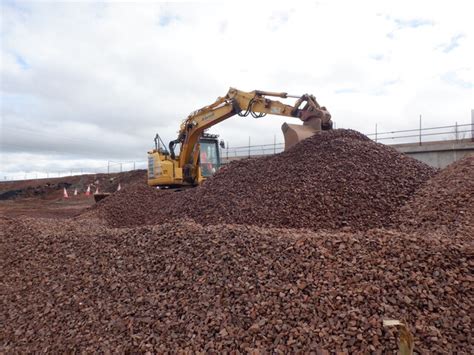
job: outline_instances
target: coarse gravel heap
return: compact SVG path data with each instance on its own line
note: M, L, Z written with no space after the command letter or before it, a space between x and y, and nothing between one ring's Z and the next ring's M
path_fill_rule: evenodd
M406 321L414 335L416 353L473 354L471 314L473 297L472 284L472 238L433 234L429 237L380 229L354 233L265 228L239 225L202 226L191 222L172 223L143 227L115 229L75 222L62 222L38 219L9 221L3 223L0 253L1 303L0 352L113 352L218 351L252 351L290 353L324 350L354 353L391 353L397 349L397 341L393 329L382 328L382 319L400 319Z
M349 130L340 129L320 132L296 145L289 150L272 156L235 161L223 168L201 186L181 192L158 191L144 186L137 186L110 197L97 206L97 213L112 226L131 226L161 223L168 220L188 217L202 224L231 223L271 227L300 228L309 228L313 230L345 228L355 230L363 230L391 225L390 216L411 197L420 186L435 174L436 170L387 146L376 143L360 133Z

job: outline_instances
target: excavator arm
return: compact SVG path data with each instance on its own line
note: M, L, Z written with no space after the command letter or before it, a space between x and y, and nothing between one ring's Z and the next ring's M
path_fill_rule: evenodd
M199 139L206 129L235 115L244 116L251 115L256 118L269 114L300 118L303 122L303 126L284 124L282 128L285 135L285 150L316 131L332 129L331 116L325 107L321 107L317 102L315 96L306 94L301 96L289 95L285 93L269 92L256 90L251 92L244 92L231 87L225 97L220 97L212 104L191 113L181 125L178 138L170 143L170 151L174 159L174 145L181 142L181 149L179 157L179 165L183 170L183 175L189 179L195 176L199 160ZM268 97L289 98L297 98L296 103L292 106L268 98Z

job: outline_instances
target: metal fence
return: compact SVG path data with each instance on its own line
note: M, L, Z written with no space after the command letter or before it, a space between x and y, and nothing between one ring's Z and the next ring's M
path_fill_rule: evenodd
M375 132L366 134L368 137L377 142L389 145L404 144L416 144L421 145L436 142L449 141L453 141L457 142L465 140L473 140L474 136L474 126L472 123L468 124L456 124L453 125L412 129L392 131L383 131L379 132L376 124L375 128ZM228 147L221 150L221 155L225 161L244 157L270 155L284 151L284 143L280 142L272 144L252 145L233 147Z
M389 144L394 144L415 143L422 145L425 143L444 141L448 140L453 141L458 141L468 139L472 140L474 127L473 124L456 124L455 125L424 128L421 128L421 123L419 128L415 129L379 132L377 130L377 125L374 133L367 134L368 137L378 142Z
M416 144L421 145L434 142L447 141L451 141L456 142L469 140L474 142L474 123L464 124L457 124L446 126L431 127L425 128L421 127L421 118L419 128L413 129L390 131L378 131L378 125L375 126L375 132L366 134L370 138L377 142L390 145L401 144ZM78 168L56 171L32 172L6 176L3 177L3 181L21 180L70 176L86 174L109 173L115 173L147 168L147 163L144 159L135 161L106 161L103 166ZM271 144L251 145L221 148L220 153L224 163L237 158L271 155L284 151L284 143L275 141Z
M221 149L221 157L225 160L231 160L234 158L247 157L254 156L271 155L282 152L284 149L284 143L276 143L271 144L257 145L253 145L233 147L228 147L224 149Z
M19 174L3 176L3 181L9 181L26 180L48 178L53 178L64 177L88 174L108 174L124 172L139 169L147 169L147 164L146 159L142 161L123 161L119 162L115 161L105 161L104 165L92 167L73 168L65 170L36 171Z

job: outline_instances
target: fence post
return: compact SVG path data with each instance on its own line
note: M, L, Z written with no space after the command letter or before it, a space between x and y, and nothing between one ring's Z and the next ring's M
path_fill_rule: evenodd
M122 163L120 163L120 172L122 172Z
M459 123L455 122L455 139L457 143L459 139L458 132L458 124Z
M276 136L274 133L274 143L273 141L274 145L274 154L276 154Z
M474 143L474 109L471 109L471 141L473 141Z
M248 150L248 156L250 159L250 148L251 142L251 138L249 135Z
M422 116L420 113L419 120L419 144L421 147L422 143Z
M136 164L134 163L136 163L134 160L133 165L133 170L136 170Z
M228 164L229 160L229 143L227 140L226 149L226 161Z
M375 142L377 142L377 122L375 125Z

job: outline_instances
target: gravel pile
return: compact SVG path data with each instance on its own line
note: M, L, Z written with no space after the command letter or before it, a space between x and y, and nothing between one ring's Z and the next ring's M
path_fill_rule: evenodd
M355 353L390 353L397 348L395 333L382 327L382 319L405 319L414 334L417 353L473 354L471 313L473 296L471 238L432 234L429 238L383 230L374 230L365 233L317 232L228 225L200 226L191 222L158 225L131 229L113 229L74 222L11 220L0 220L3 235L0 240L1 313L0 352L135 352L180 350L219 351L229 350L291 353L322 349Z
M438 174L427 182L422 188L418 190L411 200L399 210L401 211L393 218L405 229L422 231L426 232L435 230L446 231L450 233L461 233L474 235L474 155L469 155L445 168Z
M314 230L343 228L357 230L388 226L390 222L390 215L395 211L428 179L435 174L435 169L402 154L389 147L374 142L358 132L341 129L321 132L295 146L290 150L274 156L232 162L198 188L173 194L162 195L144 187L125 191L107 199L99 207L99 212L111 226L128 226L160 223L173 217L180 218L187 216L202 224L231 223L273 227L310 228Z
M185 217L184 211L180 217L179 213L184 207L181 210L173 211L169 208L175 203L172 198L179 198L183 194L188 193L188 191L182 192L177 192L174 190L158 190L145 184L138 183L126 187L103 200L99 202L80 216L80 219L96 218L98 217L112 227L125 227L138 226L147 224L164 223L176 217L180 219Z

